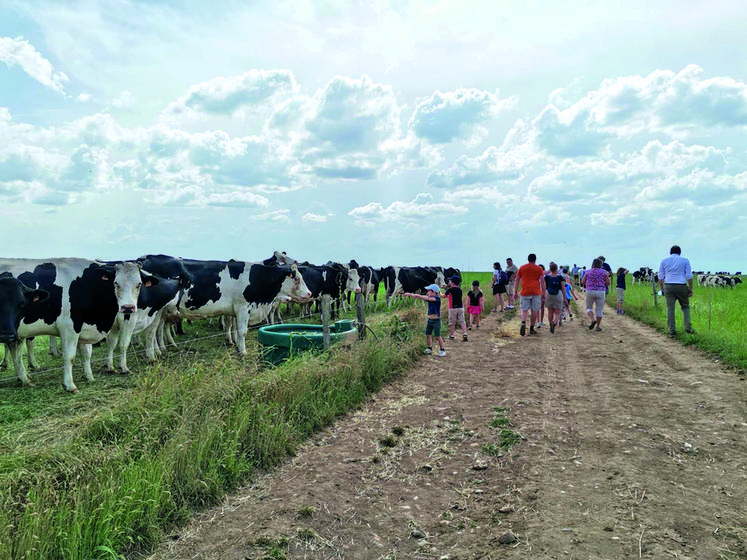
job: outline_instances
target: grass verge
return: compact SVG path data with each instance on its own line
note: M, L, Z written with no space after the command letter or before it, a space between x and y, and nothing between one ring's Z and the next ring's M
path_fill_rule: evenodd
M139 376L127 376L130 384L97 396L91 383L77 395L48 394L50 411L44 415L42 402L27 403L36 389L15 388L23 412L3 423L4 432L0 436L0 557L16 560L90 560L121 558L123 554L149 550L162 539L165 530L183 522L197 509L216 503L222 495L250 479L258 471L271 468L293 453L298 443L363 401L371 393L406 370L418 358L421 339L408 333L422 322L421 308L405 309L373 326L377 336L352 346L299 356L274 369L259 370L256 345L250 344L254 354L242 360L229 350L207 346L148 368ZM87 390L93 402L84 401ZM16 409L8 403L8 413Z

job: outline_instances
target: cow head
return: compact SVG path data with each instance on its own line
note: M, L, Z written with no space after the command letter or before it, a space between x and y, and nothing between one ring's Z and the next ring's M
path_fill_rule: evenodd
M97 272L103 281L112 281L119 311L126 315L133 313L137 310L137 303L140 290L143 285L150 286L158 284L158 278L142 270L139 263L125 261L112 264L108 264L99 268Z
M46 300L49 295L47 291L40 289L29 289L17 279L12 277L2 277L0 281L0 343L12 343L18 341L18 329L26 308L34 303Z
M302 276L298 269L297 265L294 264L289 267L289 272L284 279L279 294L275 299L279 301L286 302L290 301L303 302L309 300L312 296L311 292L304 281Z
M348 268L347 271L347 278L345 286L345 291L351 291L349 292L361 293L360 278L357 268Z

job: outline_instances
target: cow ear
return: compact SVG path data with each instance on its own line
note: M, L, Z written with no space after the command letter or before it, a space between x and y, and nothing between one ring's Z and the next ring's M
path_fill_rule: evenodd
M108 281L116 276L116 271L111 267L103 267L103 266L96 269L95 272L99 277L102 281Z
M42 302L48 298L49 294L46 290L40 289L31 289L25 288L24 293L27 303L37 303Z
M146 287L154 286L160 283L159 278L154 275L146 271L141 270L140 272L141 280Z

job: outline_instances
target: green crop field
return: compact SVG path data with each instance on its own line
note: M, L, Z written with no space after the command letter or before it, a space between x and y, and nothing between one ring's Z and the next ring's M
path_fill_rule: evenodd
M747 330L743 313L747 308L747 287L743 284L733 288L729 288L698 286L696 281L693 296L690 300L692 325L696 332L692 336L683 332L682 314L678 303L676 307L676 314L678 337L683 343L696 346L707 352L717 355L722 361L741 369L747 369ZM651 326L662 332L666 332L666 303L664 297L658 296L655 301L651 284L632 284L632 276L628 275L626 282L625 302L624 308L627 315ZM607 300L611 306L615 307L616 295L612 289Z

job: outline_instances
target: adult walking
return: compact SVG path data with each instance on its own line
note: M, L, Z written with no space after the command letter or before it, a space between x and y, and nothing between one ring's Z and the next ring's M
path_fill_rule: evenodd
M667 323L670 337L676 337L675 302L679 302L683 315L685 331L690 334L694 333L690 319L689 299L693 294L693 276L689 260L681 256L681 248L675 244L670 250L670 256L661 261L658 273L658 284L666 299L667 313Z
M598 258L594 258L591 269L587 270L581 280L581 284L585 288L586 294L586 313L590 321L589 330L596 329L596 331L601 331L601 325L606 292L610 284L610 277L606 270L602 267L602 261Z
M546 287L546 291L545 304L547 308L547 314L550 327L550 332L554 334L556 326L560 324L561 320L561 314L567 303L566 294L566 283L565 276L559 272L557 263L551 262L549 266L549 273L545 275L544 279Z
M538 319L542 296L545 292L544 271L536 263L536 255L532 253L528 255L528 262L520 267L515 275L514 288L514 293L520 293L520 304L521 318L520 335L525 337L526 331L526 323L528 314L530 318L530 324L529 335L536 334L535 325Z
M507 265L505 271L508 280L507 287L507 303L506 309L514 309L514 305L516 300L515 281L515 277L518 269L511 258L507 258L506 263Z

